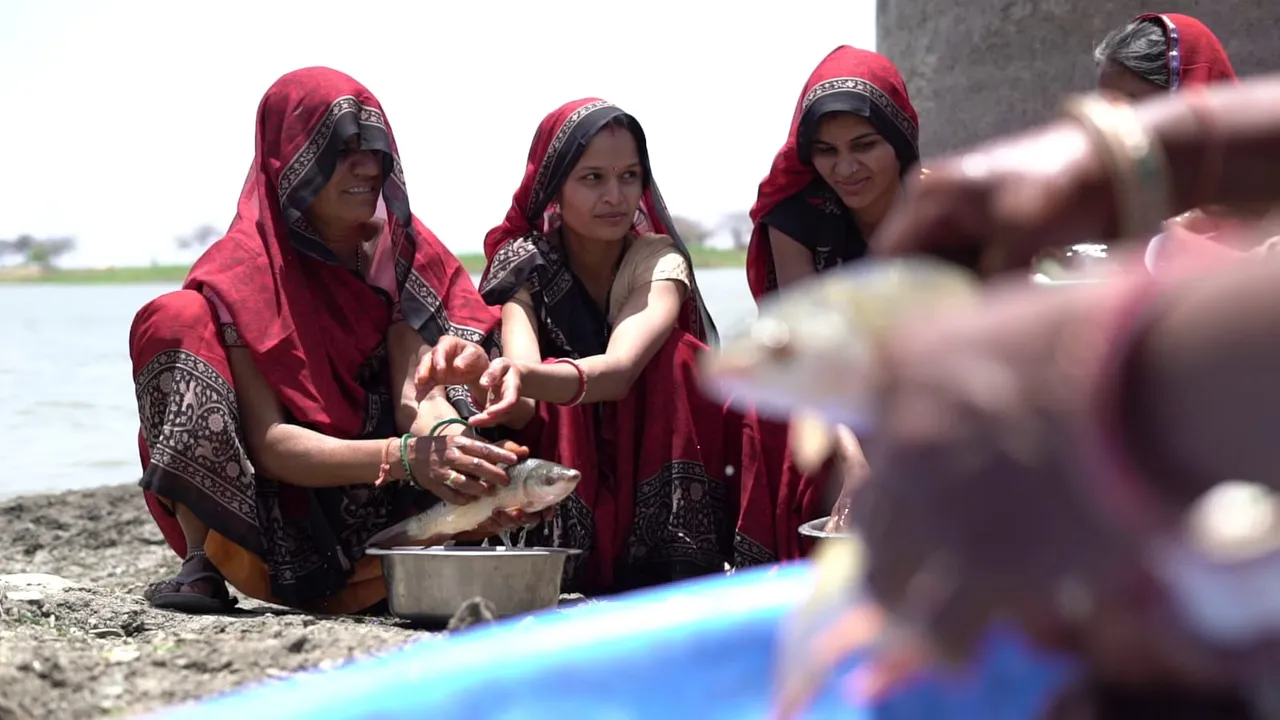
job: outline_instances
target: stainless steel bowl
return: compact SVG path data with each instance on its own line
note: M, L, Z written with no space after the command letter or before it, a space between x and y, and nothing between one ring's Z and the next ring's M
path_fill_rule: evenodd
M397 617L415 622L446 623L465 602L478 596L492 602L500 618L557 606L566 558L580 550L550 548L466 547L438 547L368 548L367 553L381 558L390 612Z
M839 533L825 531L824 527L831 517L826 516L802 524L799 528L799 533L803 536L819 538L844 537L850 537L852 534L848 532Z

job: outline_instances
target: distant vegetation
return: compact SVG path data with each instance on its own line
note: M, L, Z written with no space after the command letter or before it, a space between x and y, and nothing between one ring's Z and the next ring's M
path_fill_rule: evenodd
M161 265L83 269L64 269L57 267L57 261L76 247L74 238L40 238L24 235L12 240L0 240L0 282L83 283L90 284L143 283L148 282L179 283L185 278L190 265ZM693 220L679 216L672 218L677 232L687 245L696 268L744 267L745 263L745 250L752 229L747 213L736 213L725 217L712 228ZM199 252L221 236L222 232L210 225L202 225L188 234L175 238L175 245L182 250ZM485 268L485 258L481 253L460 254L458 258L470 273L479 273ZM706 245L708 239L719 232L728 236L730 248L713 248Z

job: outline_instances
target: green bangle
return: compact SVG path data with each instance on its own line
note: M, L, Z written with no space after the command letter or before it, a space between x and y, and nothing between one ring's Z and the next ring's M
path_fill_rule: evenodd
M416 483L416 477L415 479L407 454L408 444L413 435L406 433L400 438L401 460L402 466L405 472L406 478Z
M441 429L449 425L456 424L464 426L468 426L468 423L463 419L456 417L450 417L439 421L433 425L427 436L436 436Z

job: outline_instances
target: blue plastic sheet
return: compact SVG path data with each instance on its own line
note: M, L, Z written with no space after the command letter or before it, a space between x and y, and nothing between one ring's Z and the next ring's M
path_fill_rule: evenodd
M160 714L194 720L264 717L276 720L404 720L424 718L435 720L528 720L532 718L660 718L738 719L768 717L771 701L774 649L779 622L808 592L811 568L805 563L697 580L488 625L442 639L425 639L391 655L359 661L327 672L314 672L258 686ZM991 638L980 661L961 678L921 679L875 708L854 708L831 681L805 717L862 720L896 720L900 718L1022 720L1037 717L1052 694L1071 678L1069 662L1033 651L1014 636L997 634Z

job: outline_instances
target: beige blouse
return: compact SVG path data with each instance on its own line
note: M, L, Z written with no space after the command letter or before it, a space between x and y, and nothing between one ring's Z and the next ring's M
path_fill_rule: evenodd
M644 291L651 282L662 280L681 282L687 289L691 284L691 271L688 262L675 246L671 238L665 235L648 234L635 237L621 262L609 295L608 321L613 324L627 302L635 293ZM527 286L518 291L513 300L532 306L532 299Z

